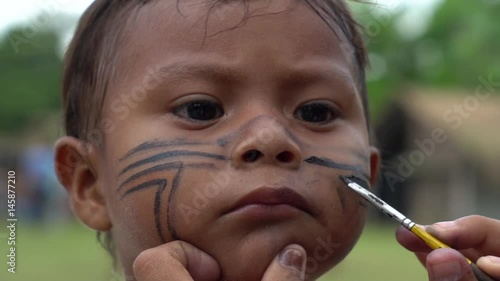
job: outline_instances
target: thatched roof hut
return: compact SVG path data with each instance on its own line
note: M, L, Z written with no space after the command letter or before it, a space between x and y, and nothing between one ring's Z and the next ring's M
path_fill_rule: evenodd
M477 213L500 218L500 96L490 95L486 97L476 95L472 92L425 90L411 90L387 108L385 116L376 127L376 134L383 157L383 168L378 191L384 199L423 224L440 220L446 220Z

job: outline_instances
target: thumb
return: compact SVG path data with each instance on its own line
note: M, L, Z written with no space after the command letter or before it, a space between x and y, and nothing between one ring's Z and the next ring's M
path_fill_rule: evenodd
M182 241L177 240L143 251L135 260L133 266L134 275L138 281L161 281L166 280L189 281L214 281L219 279L220 275L220 269L217 262L211 256L190 244Z
M428 271L429 281L476 281L473 271L462 254L454 249L443 248L432 251L427 257L426 266Z
M299 245L295 244L291 244L284 248L281 252L271 263L264 274L262 281L302 281L305 279L306 257L306 253L304 249Z

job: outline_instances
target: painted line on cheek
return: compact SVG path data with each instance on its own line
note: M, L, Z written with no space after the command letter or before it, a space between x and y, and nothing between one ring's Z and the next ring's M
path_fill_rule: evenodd
M368 174L369 173L366 173L362 167L355 165L340 163L339 163L327 158L321 158L314 156L313 156L304 160L304 162L308 163L325 167L343 170L351 171L362 176L366 178L370 178Z
M369 185L367 180L362 179L354 175L350 175L352 176L348 176L349 179L356 182L357 183L363 187L369 189L370 185ZM367 209L369 206L366 201L365 199L361 198L358 202L359 205Z
M141 184L130 189L122 195L121 199L133 193L147 188L156 187L157 189L155 193L154 204L153 214L155 219L155 226L160 239L165 244L165 240L163 236L161 225L160 217L161 201L161 197L168 183L168 179L156 179Z
M164 185L166 186L167 182L167 180L165 179L156 179L154 180L148 181L133 187L125 192L121 197L122 200L127 196L135 192L152 187L154 187Z
M132 169L140 166L145 164L157 162L168 158L182 156L199 156L217 160L225 160L226 158L222 155L215 154L197 151L183 150L176 150L174 151L162 152L142 160L136 162L129 165L122 170L118 175L122 175L128 171Z
M121 199L135 192L149 188L154 187L158 187L155 193L154 202L153 213L155 221L155 226L159 237L161 241L161 243L165 243L166 241L163 235L161 220L161 204L163 195L168 183L168 179L155 179L138 185L128 190L122 195ZM184 168L184 163L175 163L178 170L177 171L172 182L172 185L169 197L169 204L167 208L167 215L168 221L167 225L169 233L174 240L177 240L178 238L174 222L170 220L171 205L170 204L174 202L172 198L178 185L180 181L180 176Z
M175 162L171 162L154 166L152 167L139 172L131 176L121 183L119 187L118 187L116 191L119 192L124 188L124 186L142 177L155 172L168 170L177 169L182 165L188 167L205 168L214 169L217 167L212 163L201 163L187 164L185 165L181 162L177 161Z
M181 166L174 177L172 184L172 188L171 188L168 201L167 214L167 223L168 229L173 240L180 240L177 230L175 222L175 212L176 208L174 206L175 200L174 202L174 197L176 193L180 180L182 172L183 172L184 168L185 167Z
M155 194L154 205L154 209L153 211L155 219L155 226L160 239L162 244L166 242L163 236L163 233L161 225L161 216L160 218L161 211L160 213L161 207L161 201L162 195L167 185L167 181L165 179L165 184L159 186ZM168 217L168 212L167 215Z
M139 152L159 148L177 146L182 146L187 145L185 146L194 145L213 145L213 143L205 142L199 142L180 140L163 140L165 141L158 140L154 140L152 141L148 141L144 142L130 150L121 158L120 157L119 161L122 161L131 156Z

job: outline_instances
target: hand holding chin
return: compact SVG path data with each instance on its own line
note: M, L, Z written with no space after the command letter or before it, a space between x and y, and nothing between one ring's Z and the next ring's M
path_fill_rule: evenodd
M180 241L173 241L144 251L137 257L133 265L134 274L137 281L218 281L221 277L221 270L216 260L206 253L186 242ZM303 281L305 277L306 257L305 251L300 245L292 244L284 248L272 261L265 272L262 281Z

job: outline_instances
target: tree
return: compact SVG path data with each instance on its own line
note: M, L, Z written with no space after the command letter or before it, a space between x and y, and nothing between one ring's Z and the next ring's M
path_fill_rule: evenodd
M47 30L41 30L30 34L27 28L20 27L9 31L0 43L0 84L3 92L0 96L0 132L14 134L21 131L27 123L37 117L59 109L61 59L57 52L59 48L59 38L55 31Z
M404 92L404 87L414 84L430 87L446 87L475 89L479 84L478 78L492 76L494 81L500 81L500 57L497 53L500 49L500 26L497 22L500 14L500 1L483 0L481 1L443 1L431 18L426 30L420 35L413 38L408 38L403 34L412 28L412 24L403 26L398 23L406 10L389 10L368 4L354 5L355 15L365 29L366 39L371 59L371 68L368 73L377 73L376 79L369 79L368 86L371 104L376 118L384 109L384 105L389 101Z

